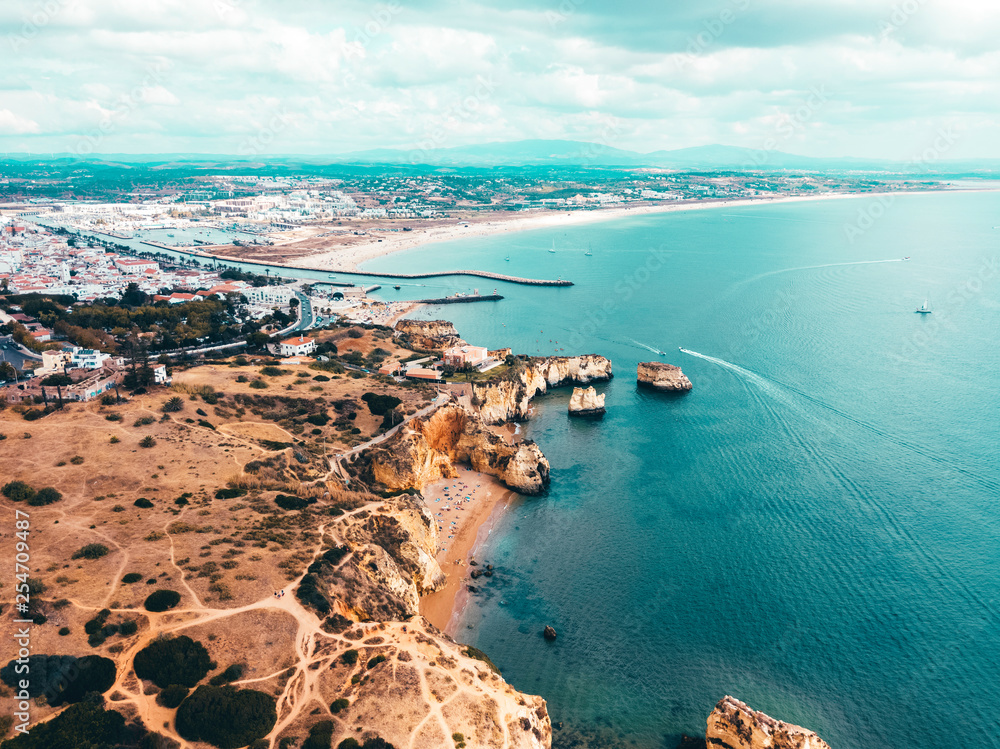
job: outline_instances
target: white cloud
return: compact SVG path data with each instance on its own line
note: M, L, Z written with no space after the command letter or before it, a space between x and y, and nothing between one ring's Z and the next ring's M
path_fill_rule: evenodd
M35 121L19 116L7 109L0 109L0 134L5 135L18 135L40 133L39 125Z

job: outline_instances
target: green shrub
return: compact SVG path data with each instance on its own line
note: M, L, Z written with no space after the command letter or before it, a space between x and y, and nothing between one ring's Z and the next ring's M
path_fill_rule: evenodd
M117 413L111 413L105 415L105 420L112 422L119 422L123 421L122 415Z
M118 631L123 636L130 636L136 633L138 629L138 623L134 620L127 620L118 625Z
M342 660L348 665L352 666L357 663L359 656L359 651L355 649L350 649L341 655Z
M88 702L81 702L70 707L50 720L32 725L29 734L24 734L3 743L4 749L104 749L125 744L128 739L124 717L117 711L104 709Z
M369 392L362 395L361 400L367 403L370 412L374 415L384 416L394 408L402 403L400 399L393 396L376 394Z
M147 597L144 603L144 607L147 611L154 612L163 612L175 607L179 603L181 598L180 594L172 590L161 589L154 592Z
M217 687L202 685L181 704L176 717L176 728L179 735L189 741L205 741L223 749L235 749L243 747L264 736L271 730L277 721L276 707L274 698L262 692L251 690L237 690L231 686Z
M292 496L279 494L275 498L275 503L284 510L300 510L317 501L314 499L304 499Z
M381 663L386 661L387 659L385 655L379 654L368 661L366 668L371 669Z
M155 439L150 435L148 435L139 442L139 446L143 448L152 448L157 444Z
M92 560L100 558L107 555L109 551L108 547L99 543L93 543L84 546L71 555L71 559L79 559L83 558Z
M31 506L43 506L52 504L62 499L62 494L53 487L46 487L36 492L34 496L27 500L27 504Z
M264 389L268 388L268 384L264 381L259 379L255 379L249 383L249 387L255 389Z
M201 426L215 431L216 427L212 423L204 419L199 419L197 423Z
M303 744L301 749L330 749L332 741L334 726L333 721L325 720L317 723L312 726L309 731L309 736Z
M174 396L165 402L162 407L162 412L167 413L180 412L184 407L184 402L182 398L178 396Z
M146 509L152 508L154 505L149 499L145 498L138 498L133 504L137 507L141 508Z
M112 687L116 677L116 668L113 660L94 655L80 657L65 655L39 655L29 656L27 667L31 677L27 693L32 697L46 695L49 704L54 707L69 703L80 702L90 692L103 693ZM25 678L16 672L17 663L12 659L0 672L0 679L9 686L18 690L18 680Z
M344 698L339 698L330 704L330 709L333 714L337 714L341 712L345 709L349 707L350 703L348 699Z
M32 487L23 481L11 481L4 485L0 492L6 497L15 502L27 501L34 497L36 493Z
M144 416L136 420L133 424L134 427L138 427L152 424L156 422L155 418L151 416Z
M208 652L202 644L186 636L173 638L156 639L135 655L134 662L134 671L139 678L151 680L158 686L164 689L171 685L193 687L210 671L211 661Z
M238 680L243 676L245 669L244 665L240 664L233 664L223 671L210 679L210 684L214 686L220 686Z
M171 684L162 690L156 697L156 702L161 705L170 709L176 709L183 701L187 696L191 688L187 686L176 684Z
M244 496L247 492L247 490L239 488L224 488L216 491L215 496L216 499L230 499Z
M73 456L69 462L74 465L79 465L83 464L85 459L81 456Z
M122 581L123 584L131 584L142 580L142 573L127 573L123 576Z
M71 634L71 631L69 627L61 627L58 633L61 636L65 636Z

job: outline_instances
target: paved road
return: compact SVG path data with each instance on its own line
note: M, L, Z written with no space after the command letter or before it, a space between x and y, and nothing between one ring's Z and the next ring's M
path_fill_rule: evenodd
M39 357L35 355L29 355L9 336L0 337L0 361L7 361L20 371L24 371L24 365L25 361L37 361Z

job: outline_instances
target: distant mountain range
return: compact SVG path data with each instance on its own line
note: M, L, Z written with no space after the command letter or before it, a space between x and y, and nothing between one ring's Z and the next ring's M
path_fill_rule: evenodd
M836 172L859 171L914 175L967 174L994 175L1000 171L1000 160L933 161L928 163L852 158L814 158L773 150L714 145L642 153L594 143L564 140L523 140L425 150L377 149L330 155L302 155L245 157L219 154L105 154L82 158L72 154L52 154L49 160L42 154L9 154L7 161L70 162L172 166L191 163L226 165L337 165L370 167L380 165L445 168L551 167L658 168L688 171L805 171Z
M931 164L854 158L818 158L798 155L776 150L754 149L716 144L672 150L660 150L645 154L601 144L562 140L524 140L439 149L411 151L387 149L353 152L332 157L336 162L360 164L419 164L461 167L531 166L554 165L607 167L648 167L687 170L736 170L879 171L925 173L958 170L964 172L977 169L997 170L1000 166L1000 160L936 162Z

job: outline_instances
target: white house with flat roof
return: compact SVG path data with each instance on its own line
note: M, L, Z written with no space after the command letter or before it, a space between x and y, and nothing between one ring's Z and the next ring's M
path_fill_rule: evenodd
M298 336L281 341L280 346L280 353L282 357L305 356L311 353L315 350L316 346L314 339L302 336Z

